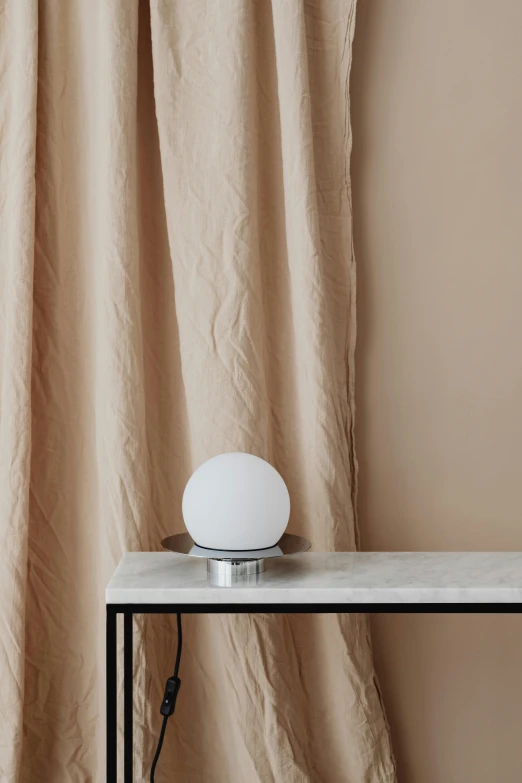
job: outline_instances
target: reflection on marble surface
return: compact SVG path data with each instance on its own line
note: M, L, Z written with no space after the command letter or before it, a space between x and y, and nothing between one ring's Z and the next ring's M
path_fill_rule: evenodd
M207 584L206 560L194 559L183 555L156 553L126 553L107 587L106 601L112 603L310 603L522 603L522 553L310 553L268 560L260 583L254 587L219 588Z

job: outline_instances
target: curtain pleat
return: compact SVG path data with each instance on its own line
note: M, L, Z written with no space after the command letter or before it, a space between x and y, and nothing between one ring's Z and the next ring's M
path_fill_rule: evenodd
M30 620L26 612L27 558L31 431L31 362L33 299L33 268L35 209L35 165L38 22L36 0L5 0L0 5L0 367L0 569L1 587L0 610L0 773L2 780L17 780L20 768L24 691L25 622ZM25 699L35 699L34 695L26 692Z
M172 0L66 0L36 3L4 1L9 26L3 25L1 118L0 345L1 372L0 481L3 530L0 667L5 684L0 695L0 780L38 783L104 780L104 587L123 551L159 549L162 536L182 531L181 497L187 478L202 461L222 451L245 450L270 460L284 476L293 499L290 531L309 537L318 551L356 548L356 465L353 442L353 352L355 337L355 270L352 250L349 163L351 140L348 89L356 0ZM210 783L327 783L391 783L396 779L387 728L376 685L365 616L259 615L242 617L186 616L181 693L167 736L157 779ZM147 779L160 725L159 704L176 648L175 626L169 617L153 616L137 621L135 660L135 758L138 779Z

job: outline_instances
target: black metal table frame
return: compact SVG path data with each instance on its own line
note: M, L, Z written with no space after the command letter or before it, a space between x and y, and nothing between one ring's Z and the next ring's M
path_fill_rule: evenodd
M297 603L271 604L262 602L255 604L110 604L106 604L106 757L107 783L117 783L117 614L123 614L124 620L124 783L133 783L133 615L138 614L225 614L270 613L278 614L295 613L447 613L516 614L522 612L521 605L510 603L413 603L355 604L347 603L325 604L301 604Z

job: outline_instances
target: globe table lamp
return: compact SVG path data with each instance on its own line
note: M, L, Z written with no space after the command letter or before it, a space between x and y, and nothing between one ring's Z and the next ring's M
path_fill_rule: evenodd
M251 454L236 452L218 455L203 463L193 474L186 485L182 502L182 513L188 531L197 545L202 548L237 551L265 549L275 546L287 527L290 514L290 498L285 482L275 468L264 460Z
M274 467L264 460L252 454L233 452L215 456L198 467L187 483L182 500L182 513L188 533L169 537L161 543L167 549L197 557L206 557L209 580L215 585L228 586L257 583L259 574L263 571L265 559L305 551L311 544L305 539L285 533L290 514L290 496L284 480Z

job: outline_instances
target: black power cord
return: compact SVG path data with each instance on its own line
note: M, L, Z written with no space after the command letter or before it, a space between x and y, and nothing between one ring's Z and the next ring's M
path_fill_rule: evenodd
M181 685L181 681L178 675L180 664L182 648L182 633L181 614L177 612L177 623L178 643L174 671L173 676L167 679L164 695L160 710L161 714L164 716L157 747L151 769L150 783L154 783L155 770L160 756L164 739L168 719L174 712L178 693Z

